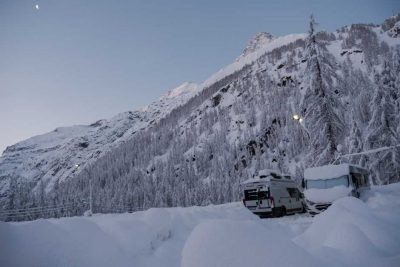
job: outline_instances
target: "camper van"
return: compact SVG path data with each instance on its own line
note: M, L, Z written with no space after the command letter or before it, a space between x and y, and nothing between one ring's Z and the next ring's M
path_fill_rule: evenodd
M284 216L287 214L292 214L306 212L306 206L303 195L297 187L295 181L293 181L289 175L280 174L273 170L262 170L257 173L259 174L250 179L242 183L242 185L244 194L243 201L244 206L254 213L262 218L267 217L279 217Z
M347 164L341 164L339 165L327 165L319 167L305 169L304 174L304 181L303 185L305 189L304 192L309 213L315 215L327 209L334 200L347 196L359 197L362 192L370 188L367 170L358 166Z

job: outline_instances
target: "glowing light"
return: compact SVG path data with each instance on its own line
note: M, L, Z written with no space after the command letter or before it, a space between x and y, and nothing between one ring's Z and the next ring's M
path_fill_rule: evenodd
M300 118L300 116L296 114L294 114L293 117L294 120L299 120Z
M303 118L299 118L299 122L301 123L305 120Z
M36 10L40 10L38 9L40 8L38 4L36 4L35 7Z

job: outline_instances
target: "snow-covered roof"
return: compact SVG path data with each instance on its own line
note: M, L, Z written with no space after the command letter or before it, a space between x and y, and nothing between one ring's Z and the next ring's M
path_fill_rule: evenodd
M272 174L270 173L279 174L279 172L275 170L269 169L262 169L264 170L259 170L258 173L259 176L267 176Z
M279 171L271 169L264 169L258 171L258 175L254 176L254 177L243 182L242 183L243 185L252 183L257 182L268 182L275 178L276 179L282 179L291 180L290 177L290 175L286 174L279 173ZM283 177L281 178L277 178L277 176Z
M338 177L349 174L350 166L349 164L340 164L338 165L328 165L317 167L305 169L304 174L304 178L307 180L311 180L328 179Z
M257 176L258 177L248 179L241 183L242 185L253 184L251 183L262 182L268 182L272 179L271 178L270 176L265 178L261 178Z

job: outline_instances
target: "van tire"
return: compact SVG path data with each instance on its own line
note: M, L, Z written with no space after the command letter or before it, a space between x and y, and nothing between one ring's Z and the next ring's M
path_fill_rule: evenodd
M272 217L278 218L276 217L282 217L286 215L286 209L283 205L282 207L276 207L272 209Z
M281 215L280 217L286 216L286 210L285 206L283 206L282 205L281 210L280 216Z
M281 208L276 207L272 209L272 217L276 218L279 217L280 217L280 210Z

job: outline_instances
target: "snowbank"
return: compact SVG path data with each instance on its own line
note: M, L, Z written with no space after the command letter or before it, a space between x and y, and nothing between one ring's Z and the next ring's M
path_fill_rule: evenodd
M251 266L320 266L322 265L318 262L305 251L290 240L281 237L287 236L284 229L271 229L263 227L261 223L257 221L236 221L221 220L202 223L196 227L189 237L182 252L182 267L201 267L224 266L236 267Z
M239 203L202 207L180 208L160 208L129 214L95 215L91 217L80 217L57 219L41 220L19 223L8 223L0 222L0 266L69 266L116 266L120 267L127 266L179 266L181 259L181 253L187 238L191 232L198 224L210 220L224 219L233 221L242 220L257 220L259 219Z
M316 216L310 227L302 234L294 239L297 244L306 249L315 257L328 262L337 261L339 265L362 266L399 266L400 262L400 230L399 232L400 221L390 222L383 220L372 211L367 205L357 198L351 197L347 197L335 201L331 207L321 214Z
M319 203L331 203L336 200L344 197L349 196L353 188L352 187L340 186L335 186L335 187L324 189L313 189L315 188L305 190L304 193L306 199L312 202Z
M174 208L162 208L129 214L95 215L91 217L81 217L45 220L19 223L0 223L0 266L120 266L273 266L342 266L361 267L400 266L400 184L376 187L362 197L365 202L351 197L346 197L336 201L324 212L313 218L299 215L281 218L260 220L239 203L204 207Z

